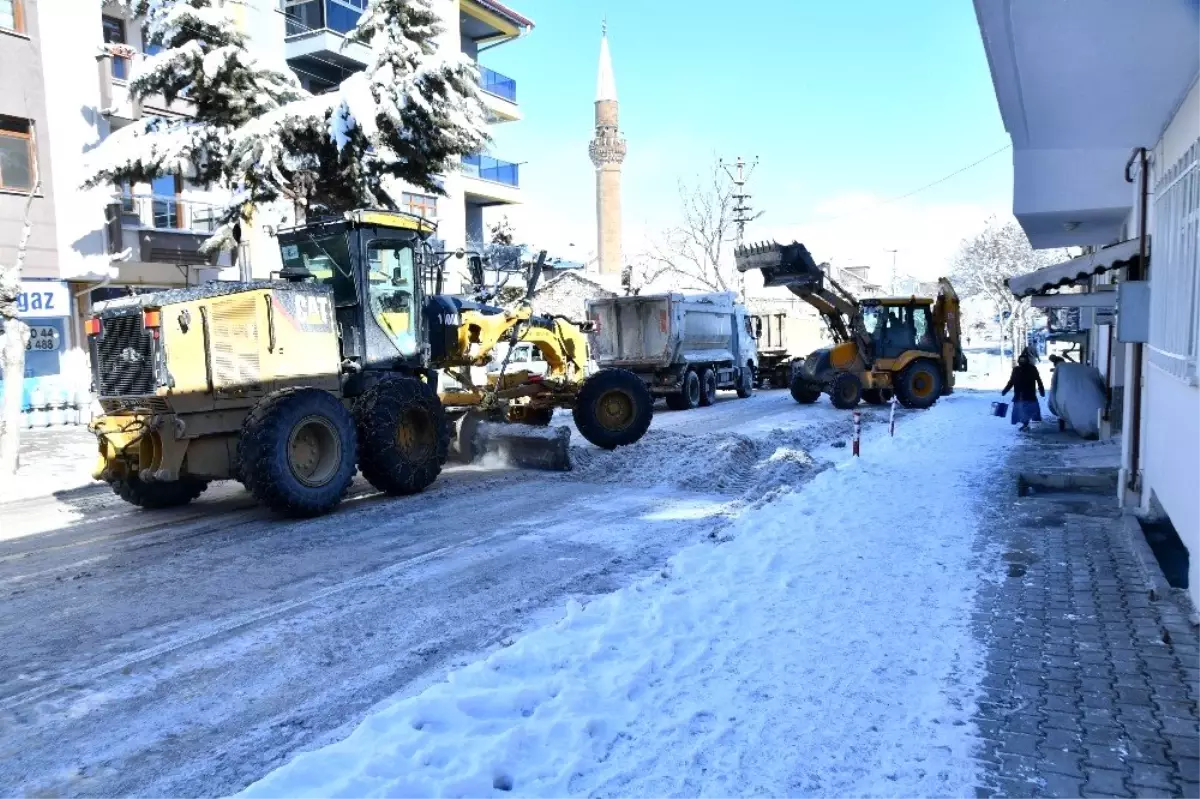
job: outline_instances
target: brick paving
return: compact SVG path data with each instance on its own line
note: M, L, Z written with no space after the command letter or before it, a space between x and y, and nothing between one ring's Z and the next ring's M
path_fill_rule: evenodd
M1001 577L980 590L972 623L987 648L986 670L976 720L984 741L978 753L985 783L977 788L978 796L1115 797L1200 797L1200 719L1197 714L1200 679L1200 639L1177 605L1168 599L1152 601L1144 586L1139 560L1127 540L1112 496L1062 495L1024 498L1016 497L1016 473L1032 465L1043 470L1057 452L1035 438L1015 450L1006 472L1010 483L996 488L1001 499L990 508L989 540L980 541L981 557L1001 556Z

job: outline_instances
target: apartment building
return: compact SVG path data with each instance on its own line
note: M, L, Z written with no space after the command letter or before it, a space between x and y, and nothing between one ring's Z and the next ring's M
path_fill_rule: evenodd
M31 160L36 158L43 186L34 203L34 230L24 274L49 286L31 287L30 304L52 303L56 312L67 306L57 322L38 317L36 331L51 336L61 356L32 356L31 367L48 386L87 384L81 325L93 303L129 292L192 285L216 278L264 277L279 267L278 248L268 229L252 231L235 261L228 252L212 258L199 249L212 230L222 197L193 184L184 176L163 177L149 184L81 190L90 152L117 130L149 114L184 117L195 112L187 101L151 97L138 104L130 100L127 83L137 60L150 53L138 21L96 0L0 0L0 155L0 257L9 258L23 212ZM368 0L246 0L231 6L235 22L249 37L251 50L261 62L291 69L305 89L325 92L370 63L369 49L347 40ZM443 197L416 190L402 192L402 208L437 220L444 246L455 249L484 239L484 208L520 202L519 165L482 153L462 159L461 167L442 177ZM528 34L534 23L496 0L433 0L444 19L441 45L478 59L486 50ZM520 120L516 81L480 65L480 87L493 124Z
M1111 397L1100 419L1102 434L1120 430L1122 458L1119 497L1124 506L1142 516L1169 520L1190 552L1189 592L1200 606L1200 390L1200 52L1197 48L1200 8L1194 0L1060 0L974 0L1000 112L1013 143L1013 212L1035 248L1074 246L1087 248L1083 256L1010 280L1014 295L1031 296L1034 306L1073 310L1083 325L1084 356L1101 374Z

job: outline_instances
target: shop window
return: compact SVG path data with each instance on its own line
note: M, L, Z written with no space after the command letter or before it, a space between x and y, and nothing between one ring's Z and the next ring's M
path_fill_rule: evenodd
M0 116L0 189L30 190L33 186L35 169L34 164L35 156L31 123L27 120L4 116Z

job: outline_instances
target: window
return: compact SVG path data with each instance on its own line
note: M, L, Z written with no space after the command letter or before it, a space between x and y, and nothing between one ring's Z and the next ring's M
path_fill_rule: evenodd
M1200 246L1196 243L1200 235L1200 140L1196 140L1176 163L1165 169L1154 186L1153 229L1150 260L1151 302L1150 333L1150 359L1152 364L1182 380L1193 380L1197 373L1198 342L1200 338Z
M102 31L103 39L106 44L118 44L123 45L127 43L124 20L108 16L102 16ZM129 59L113 54L111 61L111 72L113 77L120 80L127 80L130 72L130 64Z
M415 275L412 241L377 241L368 244L368 302L374 318L392 341L401 355L414 356L418 350L415 326L415 313L413 297Z
M437 200L436 196L405 192L402 195L402 211L420 216L429 219L437 219Z
M25 32L23 9L23 4L24 0L0 0L0 29L5 29L17 32Z
M182 178L177 175L167 175L154 179L151 184L153 215L153 227L157 229L171 229L184 227L180 197L182 186Z
M0 116L0 188L7 189L28 190L33 187L34 177L34 155L32 127L29 121L10 117Z

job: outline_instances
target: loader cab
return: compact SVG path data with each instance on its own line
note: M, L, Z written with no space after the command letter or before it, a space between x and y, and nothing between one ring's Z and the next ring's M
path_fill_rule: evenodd
M907 352L915 350L933 353L940 352L932 316L932 302L925 298L885 298L861 301L862 325L874 358L896 358Z
M320 221L279 232L284 278L327 285L332 293L343 358L357 363L364 368L387 370L424 369L428 343L423 322L427 283L441 283L434 271L440 267L427 242L435 229L432 223L413 215L384 211L354 211L339 219Z

